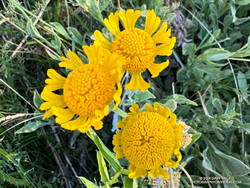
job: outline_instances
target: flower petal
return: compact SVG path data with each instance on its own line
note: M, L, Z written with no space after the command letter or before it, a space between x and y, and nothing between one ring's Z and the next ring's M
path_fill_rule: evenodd
M72 70L83 64L82 60L79 58L77 54L71 51L68 51L67 55L69 58L69 59L64 57L60 57L60 59L63 61L59 63L60 68L61 67L64 67Z
M88 118L81 116L80 115L77 119L69 121L65 123L61 124L61 127L68 130L75 130L88 126L86 125L87 119Z
M156 64L154 63L149 66L151 67L148 67L148 69L152 75L152 78L154 78L158 76L161 71L163 71L167 66L168 68L169 63L168 59L167 61L160 64Z
M71 120L74 116L75 115L71 110L58 107L53 106L51 109L53 114L57 116L56 118L56 122L59 124L66 123L66 122Z
M141 14L141 11L137 10L133 11L135 10L130 9L128 10L126 12L124 11L120 11L119 13L120 19L121 19L123 24L125 28L125 29L129 29L134 28L135 25L137 21Z
M150 84L148 83L142 78L141 73L134 73L131 75L131 79L130 81L125 87L130 90L137 90L146 91L150 86Z
M96 30L94 33L95 40L94 45L99 45L109 50L111 50L111 48L112 44L104 37L100 31Z
M155 12L153 11L155 10L148 10L146 14L146 19L145 26L144 30L150 34L151 35L157 30L160 24L160 18L156 16Z
M155 51L155 55L170 56L172 54L172 50L176 42L176 38L174 37L167 39L170 40L166 43L162 44L158 46L156 46Z
M111 13L108 18L105 18L104 20L104 24L109 31L114 35L116 36L116 35L120 33L119 22L119 13L117 12L113 13Z

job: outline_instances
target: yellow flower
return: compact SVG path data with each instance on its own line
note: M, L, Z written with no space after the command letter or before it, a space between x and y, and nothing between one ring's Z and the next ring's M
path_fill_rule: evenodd
M141 15L141 11L130 9L126 11L121 11L110 14L108 18L104 19L104 23L107 29L113 34L114 38L111 43L104 37L100 31L94 31L95 40L94 45L100 45L109 50L117 53L122 56L125 60L123 67L123 69L131 74L131 81L126 85L126 89L146 91L151 85L143 79L141 74L147 69L149 70L153 78L158 76L160 72L166 68L169 64L169 61L159 64L154 63L155 58L157 55L164 56L170 56L172 53L172 49L176 41L175 37L170 38L171 33L171 29L168 29L168 26L166 22L162 22L160 27L161 20L156 15L153 9L146 12L146 18L145 25L144 29L142 29L135 27L137 21ZM123 30L120 29L120 20L123 25Z
M164 107L157 103L152 106L146 103L146 111L140 111L139 107L136 103L130 107L130 112L125 119L119 122L117 126L121 129L117 131L113 138L114 151L117 159L124 157L130 162L129 169L129 177L132 178L142 177L148 175L154 178L161 177L165 179L169 178L168 172L162 168L167 167L177 168L182 157L180 151L180 147L182 146L183 124L178 124L176 121L176 115L170 111L170 109Z
M97 130L102 128L102 118L109 113L109 104L114 100L116 103L115 108L120 102L120 96L122 92L120 82L121 76L121 68L122 64L119 60L119 56L111 53L107 50L99 46L84 46L83 49L89 60L89 64L84 64L78 56L73 52L69 51L67 54L68 58L64 57L61 57L62 62L58 63L60 67L64 67L72 70L67 76L66 78L62 76L53 69L49 69L47 73L49 78L45 80L46 85L41 93L41 97L45 102L41 104L40 109L43 110L47 110L43 118L48 118L55 114L56 118L56 122L66 129L71 130L78 130L85 133L92 126Z

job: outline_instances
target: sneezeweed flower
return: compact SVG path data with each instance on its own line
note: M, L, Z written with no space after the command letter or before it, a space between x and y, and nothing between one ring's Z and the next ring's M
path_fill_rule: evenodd
M177 168L182 156L180 152L180 148L182 145L183 125L176 122L176 115L170 111L170 109L164 107L157 103L152 106L146 103L146 111L140 111L139 107L136 103L130 107L130 113L128 113L127 117L118 123L117 126L121 129L116 132L113 138L114 150L117 159L125 157L130 162L129 169L129 177L132 178L143 177L148 175L152 178L161 177L165 179L169 179L169 174L163 167Z
M78 56L73 52L69 51L67 54L68 58L64 57L61 57L62 62L58 63L60 67L64 67L73 70L65 78L53 69L49 69L47 73L49 78L45 80L46 85L41 93L41 97L45 102L41 104L40 109L43 110L47 110L43 118L48 118L54 115L56 116L56 122L62 126L60 127L70 130L78 130L82 132L87 132L92 125L97 130L102 128L102 118L108 114L109 110L109 105L114 100L116 104L115 107L120 103L120 96L122 92L120 82L121 76L121 68L122 64L119 60L119 56L111 53L107 50L99 46L85 46L83 49L89 60L89 64L84 64Z
M108 18L104 19L104 23L107 29L113 34L114 38L112 41L108 41L99 30L94 32L95 40L94 45L100 45L113 52L115 52L125 59L123 69L131 74L131 81L126 85L126 89L146 91L151 85L143 79L141 74L147 69L149 70L153 78L158 76L160 72L166 68L169 64L169 61L159 64L154 63L155 58L157 55L164 56L170 56L172 53L172 49L176 41L175 37L170 37L171 33L171 29L168 29L168 24L165 22L161 22L160 18L156 16L154 10L148 10L146 13L146 19L144 29L136 27L136 23L142 13L141 11L130 9L126 11L119 11L110 14ZM123 25L124 29L122 31L120 28L120 20Z

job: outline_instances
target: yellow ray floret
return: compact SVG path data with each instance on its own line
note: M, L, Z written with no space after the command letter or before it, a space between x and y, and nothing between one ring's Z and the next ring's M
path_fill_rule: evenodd
M148 10L146 13L146 18L144 26L144 30L143 28L136 27L136 24L141 15L142 14L140 10L134 10L130 9L126 11L118 11L109 15L108 18L104 19L104 23L107 29L112 33L114 37L112 41L107 40L98 29L94 32L95 40L94 44L102 46L107 49L120 55L124 59L123 70L128 71L131 75L130 82L126 85L126 89L146 91L151 85L144 81L141 74L148 69L151 74L153 78L158 76L160 72L164 70L169 64L169 61L160 64L154 63L156 55L167 56L171 56L173 48L176 42L176 37L170 37L171 33L171 29L169 29L166 22L161 22L160 18L155 14L154 10ZM121 22L123 29L119 26Z
M64 128L70 130L78 130L85 133L92 126L97 130L102 129L102 120L109 112L109 106L114 100L116 104L115 107L119 105L120 101L120 97L122 93L122 89L120 84L120 80L122 76L122 63L118 55L114 54L100 46L84 46L83 49L89 60L89 64L84 64L78 56L73 52L69 51L67 54L68 58L65 57L61 57L62 62L58 65L72 70L67 76L66 78L62 76L53 69L49 69L47 73L49 78L45 80L46 85L41 93L41 97L45 102L41 104L40 109L43 110L47 110L43 118L48 118L52 116L56 116L55 121Z
M184 127L182 123L177 123L176 116L171 110L163 106L158 103L154 103L153 105L146 104L146 111L140 111L139 107L136 103L130 107L130 112L125 119L121 120L118 124L119 129L113 137L114 153L115 151L117 159L125 157L129 162L129 177L134 178L143 177L148 175L152 178L161 177L165 179L169 178L168 172L163 167L168 167L177 168L182 157L180 152L180 148L182 145L183 131Z

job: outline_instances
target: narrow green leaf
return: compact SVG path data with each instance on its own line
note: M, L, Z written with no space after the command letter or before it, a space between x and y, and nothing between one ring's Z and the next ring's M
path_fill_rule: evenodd
M105 184L110 180L107 167L105 161L101 152L99 150L97 153L97 157L99 172L101 177L101 181Z
M39 110L39 108L43 101L42 100L37 90L35 90L33 94L33 103Z
M247 84L247 80L245 74L239 71L237 75L237 80L239 88L243 98L247 103L248 101L248 99L247 99L249 95L248 93L249 85Z
M222 177L219 173L214 170L212 165L210 161L207 157L208 147L203 151L203 156L202 154L203 157L202 166L209 171L220 177Z
M203 61L218 61L229 58L229 57L233 55L234 54L226 50L219 48L211 48L207 50L200 55L198 56L198 60Z
M78 177L84 185L88 188L98 188L100 187L89 180L84 177L80 176L78 176Z
M67 32L61 24L57 22L53 22L49 23L54 27L54 30L60 34L65 37L65 38L70 40L71 38L68 34Z
M208 141L212 149L222 161L223 162L227 165L226 166L234 177L247 175L248 174L250 173L250 168L248 166L238 159L232 156L226 154L217 149L210 141Z
M5 158L9 160L14 164L16 164L16 162L14 158L8 153L4 150L5 149L0 148L0 154L4 156Z
M37 129L50 124L50 123L45 121L41 121L37 120L39 121L31 121L26 124L21 128L16 131L15 134L20 134L33 132L33 131L37 130Z
M116 173L121 171L123 169L119 163L119 162L115 157L114 153L113 153L104 145L102 141L95 132L95 131L91 129L86 133L89 137L95 144L104 157L115 171Z
M202 133L196 133L192 135L192 143L191 141L190 145L194 143L201 137Z
M129 177L125 176L123 182L123 188L138 188L138 184L137 179L130 179Z
M75 42L80 45L82 45L86 44L84 40L84 38L82 34L80 34L80 33L76 28L72 27L68 27L67 29L70 35L71 35L71 39Z
M175 101L179 104L187 104L196 106L199 105L195 102L187 98L183 95L177 94L173 94L173 96L172 96Z
M45 41L47 40L45 39L44 39L37 29L31 21L28 21L26 26L26 30L28 34L32 37L44 40Z
M50 51L45 48L45 50L49 56L53 59L57 61L61 61L59 57L56 55L55 55Z

